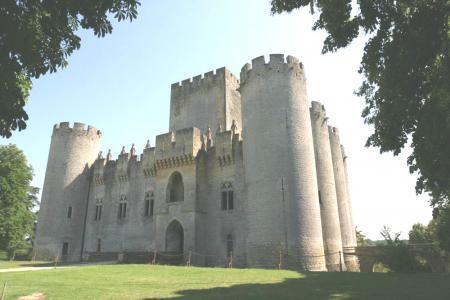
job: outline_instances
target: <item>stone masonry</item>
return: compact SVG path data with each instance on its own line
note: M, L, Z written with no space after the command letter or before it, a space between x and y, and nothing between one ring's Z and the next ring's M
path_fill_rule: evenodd
M124 146L117 159L113 159L110 150L105 156L100 150L101 132L77 122L71 128L67 122L55 125L52 136L34 249L36 257L42 259L58 259L68 261L122 259L143 255L157 261L164 258L179 257L180 261L202 266L277 267L315 271L359 270L358 261L353 254L356 244L348 186L346 159L337 129L329 126L324 106L308 100L304 67L296 58L273 53L267 63L263 57L256 58L242 68L239 80L224 67L171 85L171 95L169 132L156 137L154 146L148 141L142 154L137 154L134 144L128 152Z

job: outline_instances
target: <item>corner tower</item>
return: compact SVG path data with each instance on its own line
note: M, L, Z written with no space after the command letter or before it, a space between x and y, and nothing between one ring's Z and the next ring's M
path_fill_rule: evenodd
M311 119L314 142L315 158L317 173L318 188L319 200L321 212L322 228L327 267L328 271L338 271L345 268L342 255L343 251L342 245L340 224L333 165L327 119L325 108L321 103L313 101L311 108Z
M252 60L252 64L246 64L241 70L241 86L243 130L243 151L247 189L248 213L247 257L248 265L274 265L278 260L277 253L281 252L285 254L286 263L293 267L305 270L318 271L326 270L325 264L314 152L309 106L306 90L306 83L303 66L295 57L288 56L285 62L284 55L271 54L269 64L265 63L264 57L259 57Z
M340 224L345 263L349 271L359 271L359 264L356 256L354 253L356 245L355 230L353 223L346 174L346 167L338 130L337 128L329 126L329 133L335 181Z
M51 142L43 190L36 235L36 241L34 251L37 258L44 259L52 259L57 256L62 260L73 261L80 260L85 219L90 187L90 166L94 163L99 150L101 135L100 131L90 126L86 129L84 124L75 122L72 129L67 121L54 126Z

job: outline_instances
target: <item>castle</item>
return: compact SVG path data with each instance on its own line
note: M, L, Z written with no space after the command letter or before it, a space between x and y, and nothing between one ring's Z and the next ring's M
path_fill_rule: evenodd
M295 57L273 54L267 64L263 55L242 66L240 81L226 69L222 68L171 85L170 120L169 132L156 137L154 148L148 141L142 154L138 155L133 145L128 153L124 147L116 160L109 151L104 158L100 151L101 131L77 122L71 128L67 122L55 125L53 129L34 249L37 258L58 258L68 261L104 259L123 259L137 253L146 253L155 259L179 255L194 265L215 266L231 264L240 267L282 267L313 271L358 270L358 259L352 254L356 245L348 187L346 160L337 129L329 126L324 106L308 100L303 65Z

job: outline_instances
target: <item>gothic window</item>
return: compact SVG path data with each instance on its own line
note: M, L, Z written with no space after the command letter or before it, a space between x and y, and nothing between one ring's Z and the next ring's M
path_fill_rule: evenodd
M148 216L152 217L154 212L154 193L152 192L147 192L145 197L144 204L144 216Z
M102 199L98 199L96 200L95 211L95 216L94 220L99 221L97 220L101 220L102 212Z
M67 242L63 242L62 251L62 255L68 255L69 245Z
M126 196L122 195L119 202L118 217L118 219L125 219L126 215L127 207L127 200Z
M221 193L221 209L224 210L233 210L234 208L234 194L233 187L231 183L227 182L222 184Z
M72 208L73 207L69 206L67 212L67 218L69 218L69 220L72 216Z
M179 202L184 201L184 188L182 175L178 172L173 172L169 179L169 181L167 187L166 194L166 198L167 202L171 203L172 202Z
M97 252L101 252L101 239L97 239Z
M227 255L232 256L233 250L233 238L231 234L228 234L227 237L226 241L227 249Z

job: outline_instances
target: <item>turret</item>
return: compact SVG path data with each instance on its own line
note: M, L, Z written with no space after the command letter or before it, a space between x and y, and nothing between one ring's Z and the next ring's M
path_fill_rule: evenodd
M345 263L348 270L353 271L359 270L359 265L356 256L353 254L356 246L355 235L349 200L347 185L345 166L340 141L338 129L334 127L329 127L329 131L331 150L332 156L338 206L342 240Z
M73 261L80 260L82 248L84 225L89 194L91 178L90 167L98 157L101 134L96 128L88 126L86 130L84 123L74 123L72 128L67 121L54 126L51 142L42 196L36 235L35 252L37 258L44 259L52 259L58 256L62 260Z
M242 99L243 151L245 167L245 177L247 186L248 216L247 257L248 265L276 265L278 258L276 254L281 250L285 255L287 265L305 270L318 271L326 270L325 264L313 142L310 116L303 65L294 57L288 56L285 61L284 55L275 54L270 56L270 61L266 64L263 56L253 59L251 65L247 64L242 68L240 90Z
M321 103L313 101L311 109L311 120L314 143L316 168L317 172L318 190L322 224L322 229L327 267L328 271L338 271L342 268L345 271L345 266L343 258L342 249L341 231L340 226L334 174L332 157L330 143L325 107Z

